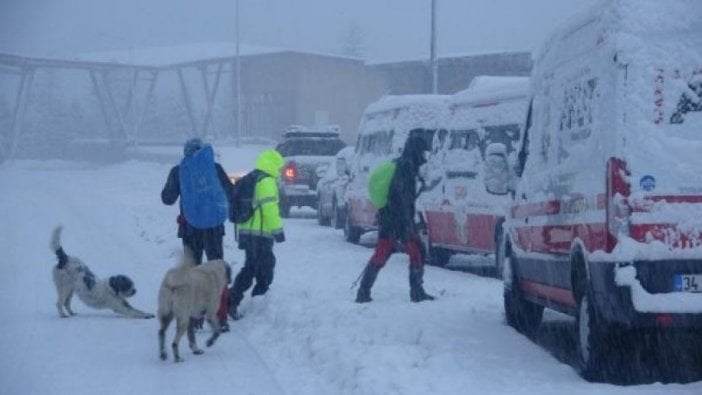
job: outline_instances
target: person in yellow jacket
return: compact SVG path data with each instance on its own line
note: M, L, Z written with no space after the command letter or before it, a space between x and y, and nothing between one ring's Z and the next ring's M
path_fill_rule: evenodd
M273 253L274 242L280 243L285 241L282 221L279 211L279 193L277 185L277 180L284 164L284 160L280 153L275 150L271 149L263 152L257 158L254 171L257 175L257 180L254 191L254 214L249 220L238 225L238 233L239 249L245 250L245 261L244 265L236 277L232 286L229 290L228 313L231 318L235 320L241 318L237 309L246 292L251 286L255 278L256 283L251 293L251 297L266 294L273 280L274 270L276 259Z

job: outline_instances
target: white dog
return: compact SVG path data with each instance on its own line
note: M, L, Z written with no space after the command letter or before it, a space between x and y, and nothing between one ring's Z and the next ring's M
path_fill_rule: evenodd
M67 255L62 248L60 239L62 227L58 226L53 231L50 248L55 252L59 262L53 269L53 278L58 294L56 305L60 316L65 317L75 315L71 308L71 300L74 293L88 306L97 309L111 309L115 312L131 318L154 318L153 314L146 313L134 308L125 299L132 296L136 293L133 281L125 275L117 275L104 279L97 278L81 260L75 257Z
M172 349L175 362L183 362L179 352L179 341L183 334L187 332L190 348L194 354L202 354L196 343L195 330L192 318L198 318L204 315L212 329L212 336L205 342L208 347L212 346L220 334L220 326L215 314L219 308L221 291L229 281L231 276L231 270L229 264L223 260L212 260L197 266L191 254L187 249L178 266L169 270L166 274L159 289L158 300L158 318L160 322L160 328L158 332L160 358L165 361L167 357L165 346L165 333L172 320L176 319L176 332L172 345Z

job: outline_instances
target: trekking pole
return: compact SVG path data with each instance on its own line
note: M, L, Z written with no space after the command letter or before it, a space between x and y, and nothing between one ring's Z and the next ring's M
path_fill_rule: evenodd
M356 279L352 284L350 288L350 290L353 290L357 285L363 276L367 268L365 265L363 269Z

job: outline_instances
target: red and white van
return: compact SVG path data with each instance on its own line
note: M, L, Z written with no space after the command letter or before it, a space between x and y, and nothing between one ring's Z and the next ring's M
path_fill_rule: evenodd
M434 137L433 149L427 165L428 173L427 187L417 200L417 208L422 214L426 224L427 263L443 267L448 261L451 254L458 253L492 255L495 250L495 229L502 223L511 202L510 195L496 196L486 192L484 166L487 148L492 144L501 143L504 155L516 157L527 106L528 77L503 77L481 76L474 79L467 90L455 94L450 98L447 130L437 133Z
M702 8L696 0L620 0L602 3L554 34L536 57L531 83L531 97L517 169L518 179L498 255L504 261L504 305L508 323L526 333L539 326L544 306L576 316L578 368L586 379L600 379L615 345L646 329L702 331L702 131Z
M425 138L429 147L437 129L439 129L446 118L448 95L388 95L369 105L364 112L360 123L354 162L351 169L350 180L346 190L347 210L344 232L346 241L357 243L364 232L377 229L376 217L377 211L371 202L368 193L367 181L369 173L380 163L399 157L409 134L413 131Z

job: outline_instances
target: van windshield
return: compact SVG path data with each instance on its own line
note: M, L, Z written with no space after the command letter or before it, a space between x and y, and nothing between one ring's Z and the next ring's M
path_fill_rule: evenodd
M339 138L291 138L293 139L288 139L278 145L276 149L283 157L294 156L334 156L341 149L345 147L345 144Z
M495 143L501 143L505 145L508 154L515 150L515 143L519 140L520 132L520 128L518 124L507 124L505 125L500 125L486 126L479 131L475 129L463 130L457 130L452 133L449 149L453 150L460 149L469 151L478 148L483 158L485 157L485 151L488 145Z

